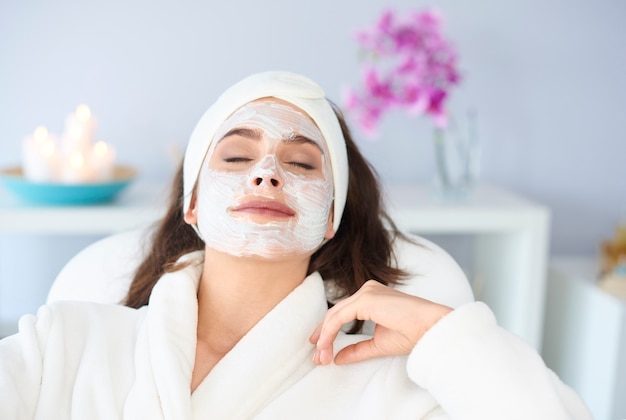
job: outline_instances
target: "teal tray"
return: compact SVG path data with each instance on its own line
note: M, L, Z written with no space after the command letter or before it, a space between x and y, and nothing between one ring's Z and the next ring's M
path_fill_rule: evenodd
M33 182L25 179L21 168L17 167L0 170L0 183L8 190L20 199L33 204L50 205L84 205L110 202L133 181L137 172L132 168L125 166L116 166L113 178L110 182L96 183L70 184L39 182Z

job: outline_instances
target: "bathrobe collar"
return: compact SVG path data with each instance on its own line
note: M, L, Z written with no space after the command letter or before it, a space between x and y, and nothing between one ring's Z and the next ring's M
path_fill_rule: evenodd
M182 270L164 275L153 289L145 321L139 335L136 353L136 381L127 400L124 415L130 418L192 419L194 413L202 414L204 418L251 418L276 396L314 368L312 361L314 346L308 342L308 338L323 317L327 308L323 281L318 273L311 274L242 338L230 352L226 354L190 396L190 385L195 358L197 323L197 289L202 270L202 251L187 254L183 259L194 262Z

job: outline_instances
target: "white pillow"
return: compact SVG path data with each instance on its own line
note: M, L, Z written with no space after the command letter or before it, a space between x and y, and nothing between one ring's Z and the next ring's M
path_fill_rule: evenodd
M89 301L101 303L121 303L127 292L135 270L145 255L144 240L150 232L150 229L138 229L109 236L95 242L76 254L62 269L57 276L52 285L47 298L47 303L62 300L70 300Z

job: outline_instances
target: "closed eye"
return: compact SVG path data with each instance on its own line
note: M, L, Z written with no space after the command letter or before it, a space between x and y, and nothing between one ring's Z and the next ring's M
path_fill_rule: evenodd
M313 166L305 163L299 162L286 162L287 164L292 166L295 167L304 169L309 170L313 170L316 168Z
M253 160L251 158L239 157L231 157L227 158L224 158L224 161L230 163L236 163L249 162Z

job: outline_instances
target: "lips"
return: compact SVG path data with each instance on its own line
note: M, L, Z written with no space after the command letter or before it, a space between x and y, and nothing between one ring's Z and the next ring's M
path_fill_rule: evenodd
M231 211L243 213L255 214L274 217L287 218L294 216L296 213L289 206L277 201L257 200L253 200L241 204L235 207L231 208Z

